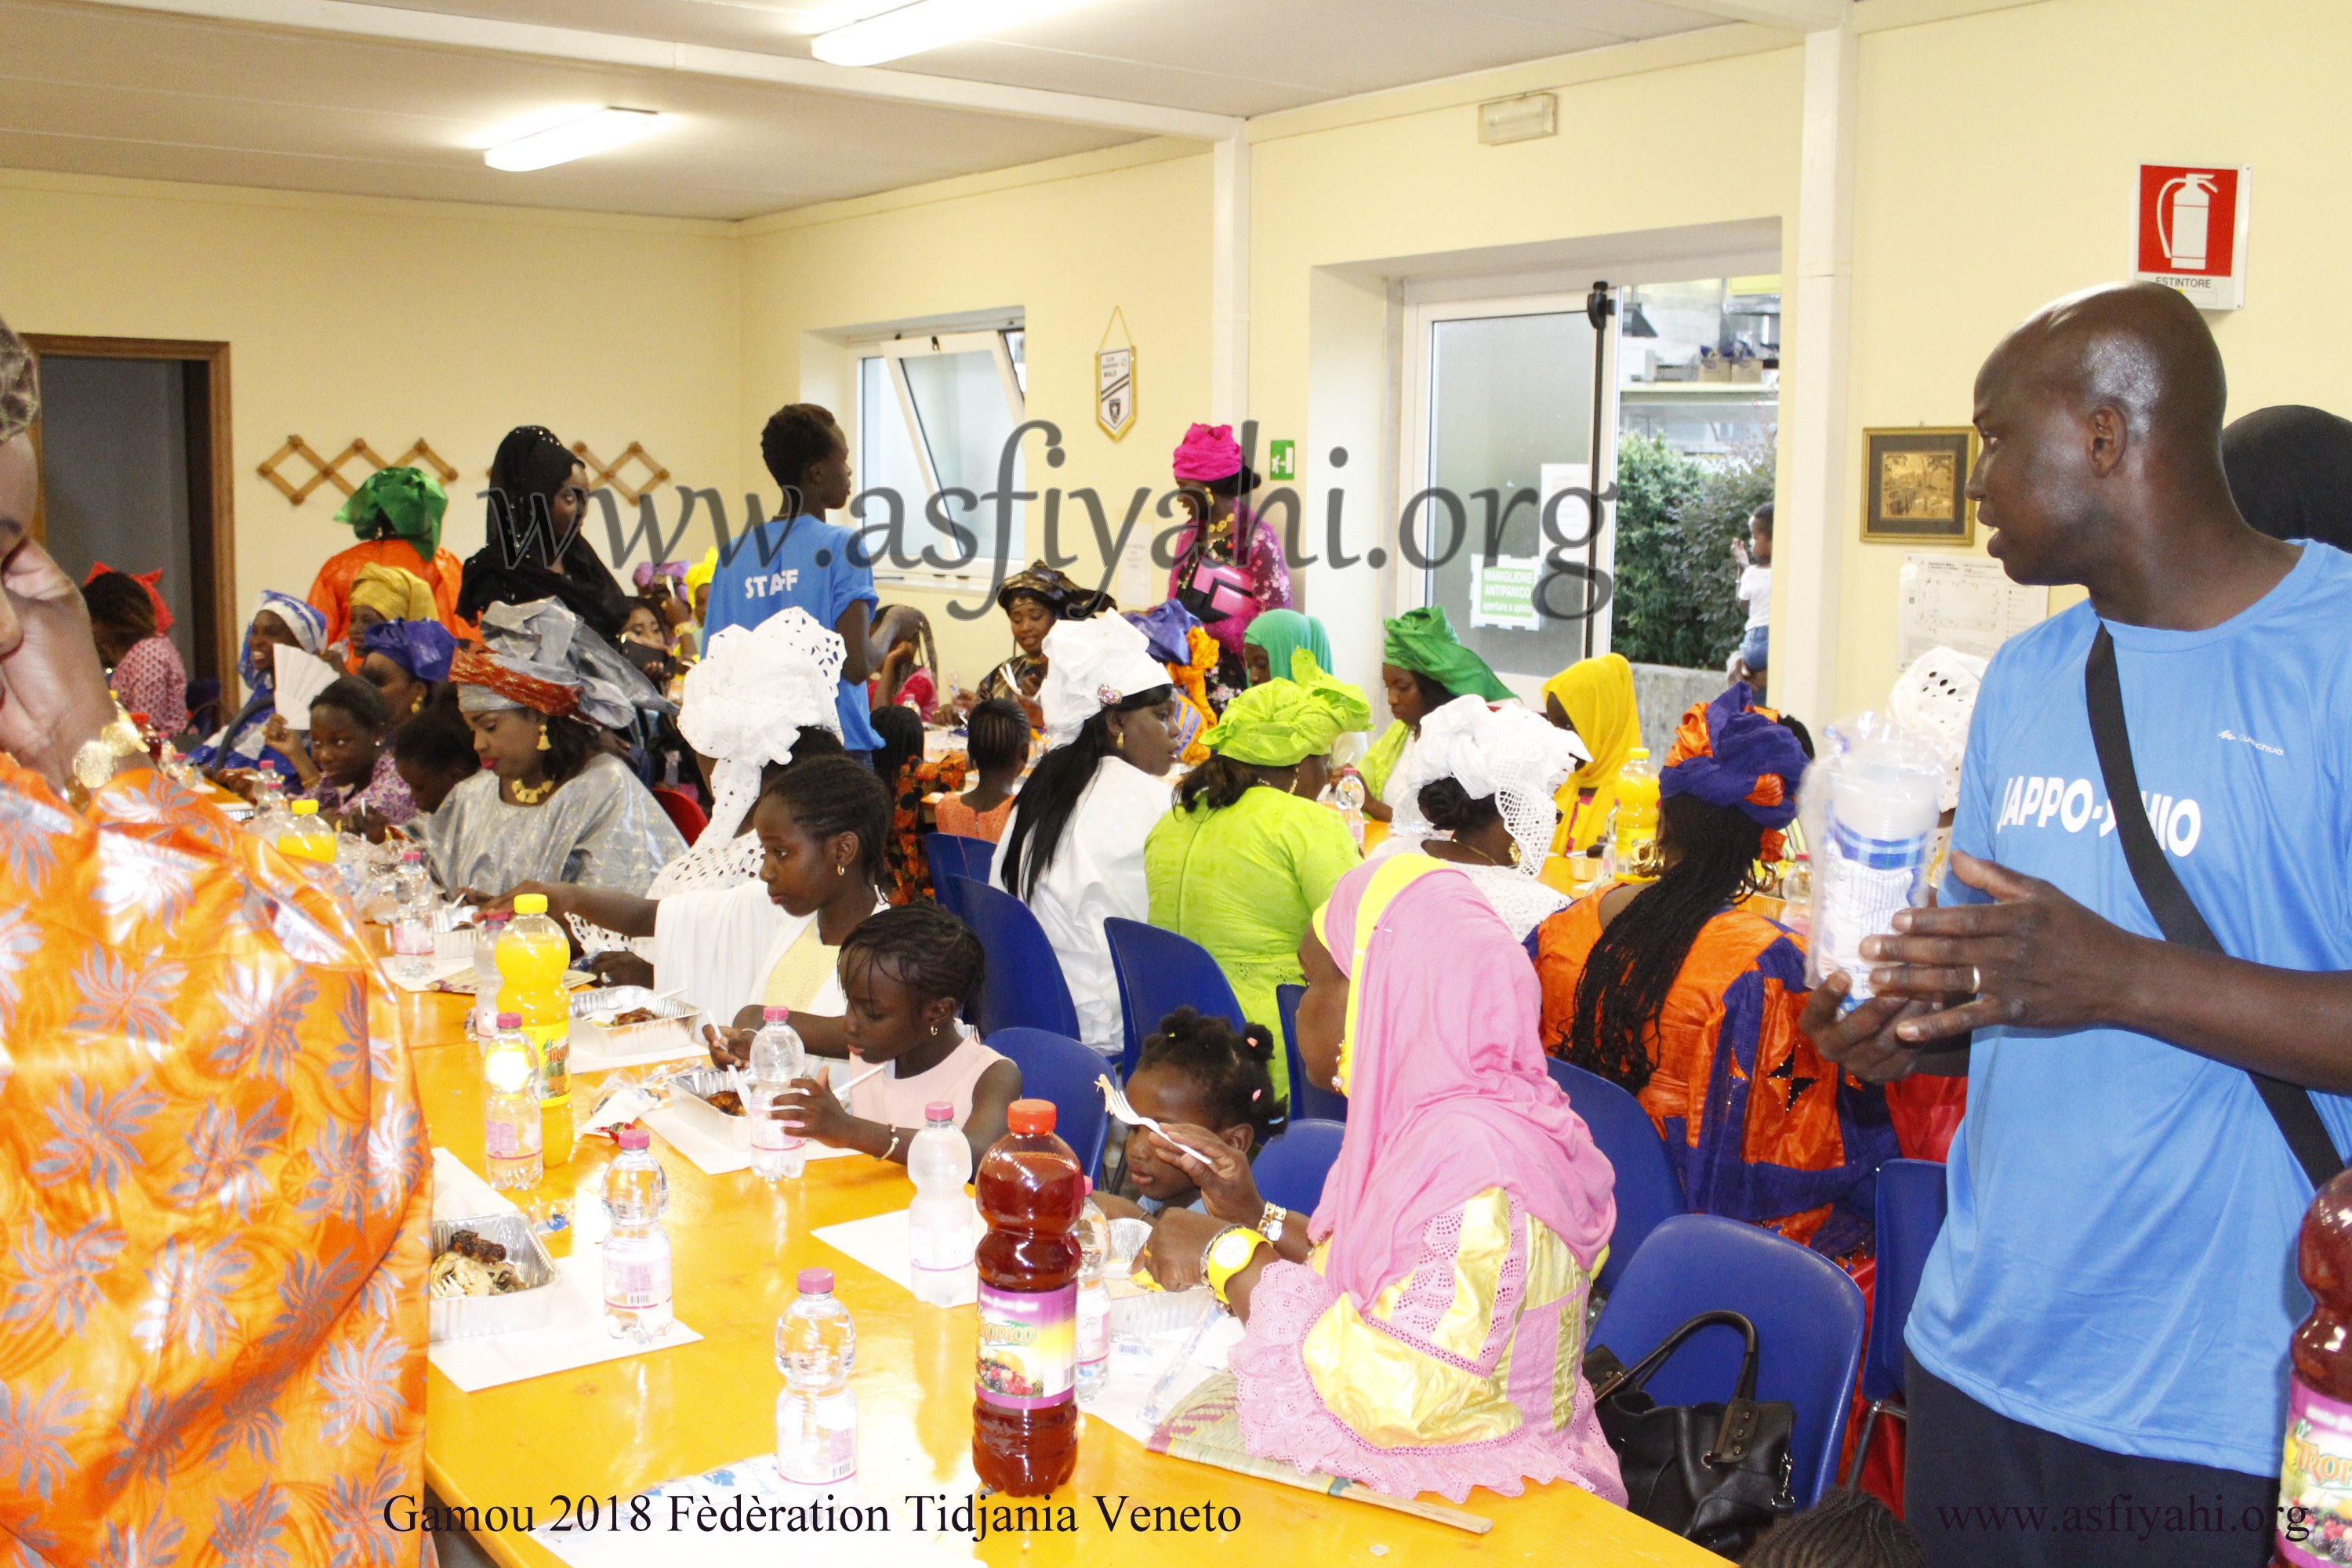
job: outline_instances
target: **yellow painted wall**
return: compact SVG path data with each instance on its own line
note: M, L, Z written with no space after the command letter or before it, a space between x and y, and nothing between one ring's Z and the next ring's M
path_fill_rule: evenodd
M1204 416L1208 381L1210 158L1150 143L788 215L747 225L743 247L743 388L740 443L754 466L759 426L777 405L807 396L845 412L854 392L845 354L822 335L887 321L1012 307L1025 318L1028 416L1060 426L1066 461L1050 469L1036 437L1027 447L1030 488L1097 489L1116 531L1136 487L1168 488L1170 454L1189 421ZM920 604L931 616L942 664L970 687L1011 649L1002 618L991 606L979 619L958 619L946 607L984 603L984 585L950 594L885 586L883 597ZM1137 424L1115 443L1094 422L1094 356L1117 306L1138 349ZM1065 506L1063 549L1081 560L1068 570L1091 585L1104 567L1085 512ZM1041 506L1030 508L1030 552L1043 549ZM1164 598L1164 580L1154 575L1145 604ZM774 489L751 466L744 478L762 483L773 505Z
M330 457L357 436L391 458L421 436L458 469L443 542L463 557L482 543L482 489L496 443L516 424L543 424L608 458L636 440L682 480L737 492L742 453L738 438L739 239L730 225L373 201L0 171L0 310L20 331L230 342L238 600L249 603L265 585L305 593L319 563L352 539L332 518L342 494L325 486L298 508L254 471L292 433ZM676 498L663 496L662 518L675 523Z
M2352 408L2352 363L2330 332L2352 231L2338 162L2352 127L2339 68L2352 54L2352 10L2327 0L2271 0L2219 14L2194 0L2046 0L2045 4L1868 35L1862 41L1855 239L1847 517L1859 516L1863 426L1968 422L1974 371L2001 335L2053 297L2127 275L2135 166L2141 160L2252 165L2247 303L2242 310L2208 314L2230 371L2231 416L2280 401ZM1849 542L1842 587L1841 707L1881 699L1895 671L1895 592L1902 549ZM2080 597L2060 589L2053 608Z

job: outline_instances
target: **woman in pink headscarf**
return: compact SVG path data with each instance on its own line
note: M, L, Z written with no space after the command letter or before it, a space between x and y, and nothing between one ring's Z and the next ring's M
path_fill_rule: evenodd
M1222 652L1216 679L1227 697L1247 688L1243 633L1261 611L1291 606L1291 588L1281 542L1244 502L1258 483L1258 476L1248 468L1230 426L1192 425L1172 456L1172 473L1194 515L1194 526L1179 534L1168 596L1181 600L1202 622Z
M1172 1289L1204 1280L1247 1326L1231 1357L1242 1436L1250 1454L1359 1481L1397 1496L1433 1491L1460 1501L1474 1485L1517 1496L1526 1482L1565 1479L1622 1506L1626 1498L1580 1370L1589 1288L1614 1224L1613 1173L1546 1069L1536 1035L1538 992L1523 950L1465 875L1429 857L1407 853L1368 863L1339 881L1300 949L1308 985L1296 1021L1307 1072L1350 1096L1345 1137L1312 1220L1259 1202L1245 1163L1201 1128L1171 1127L1170 1135L1203 1155L1192 1163L1207 1212L1170 1209L1158 1218L1147 1258L1156 1279Z

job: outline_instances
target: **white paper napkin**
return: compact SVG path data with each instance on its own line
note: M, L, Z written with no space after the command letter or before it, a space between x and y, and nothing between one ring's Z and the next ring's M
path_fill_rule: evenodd
M438 1342L429 1347L430 1363L467 1393L698 1342L703 1335L675 1321L664 1337L646 1346L610 1335L604 1322L601 1250L587 1249L556 1261L558 1296L546 1327L525 1332Z
M900 1209L858 1220L818 1228L812 1235L912 1294L911 1237L910 1209ZM976 1300L976 1280L967 1272L957 1298L945 1305L963 1305Z
M432 1150L434 1193L432 1214L436 1220L467 1219L518 1212L516 1204L498 1192L446 1149L436 1147Z
M594 1072L706 1057L706 1047L690 1035L681 1039L672 1034L667 1040L658 1037L614 1049L604 1034L574 1028L571 1037L571 1062L573 1072Z
M750 1169L750 1153L711 1135L668 1105L646 1112L642 1122L708 1175L722 1175ZM806 1158L811 1161L839 1157L858 1152L848 1149L838 1149L811 1142L806 1144Z
M437 957L415 961L421 965L421 973L412 978L404 970L404 960L395 956L387 956L383 961L383 968L397 988L415 993L432 992L440 981L471 971L473 959L468 955L461 957Z

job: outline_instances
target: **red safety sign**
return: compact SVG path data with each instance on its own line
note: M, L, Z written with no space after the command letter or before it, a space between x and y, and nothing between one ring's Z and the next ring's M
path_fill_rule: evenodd
M2136 199L2134 278L2175 288L2204 310L2237 309L2243 304L2244 265L2250 170L2243 166L2205 166L2145 163L2138 165Z

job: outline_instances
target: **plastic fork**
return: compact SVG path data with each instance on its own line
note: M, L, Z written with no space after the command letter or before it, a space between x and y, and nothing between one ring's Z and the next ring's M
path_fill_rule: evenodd
M1098 1075L1097 1082L1104 1095L1108 1110L1115 1119L1128 1125L1146 1128L1178 1151L1183 1158L1204 1166L1209 1163L1205 1155L1196 1149L1173 1136L1157 1121L1135 1111L1120 1088L1106 1075Z

